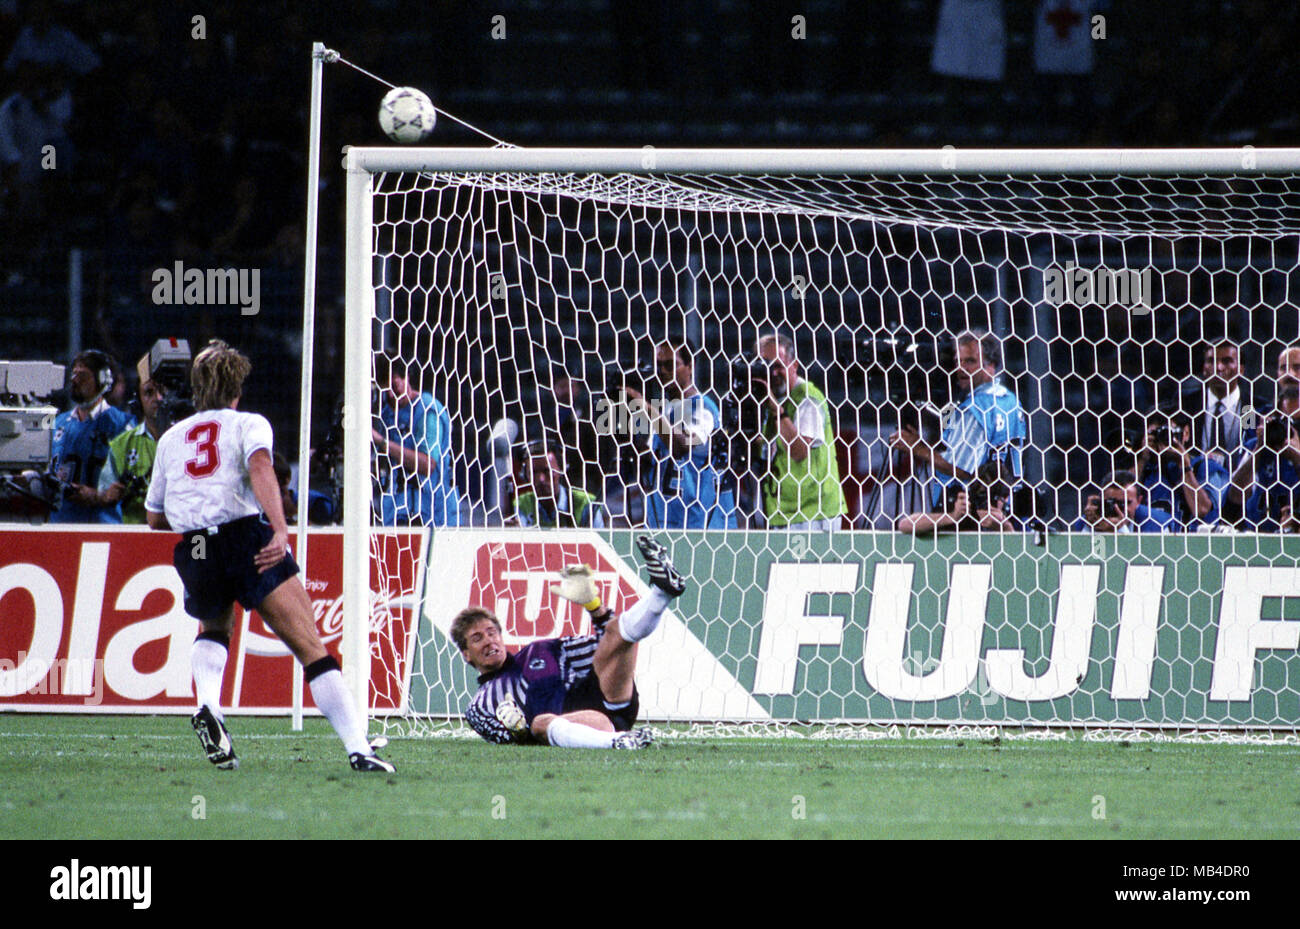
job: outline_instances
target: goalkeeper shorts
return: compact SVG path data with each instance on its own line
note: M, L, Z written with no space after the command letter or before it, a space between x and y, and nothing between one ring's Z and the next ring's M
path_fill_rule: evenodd
M616 731L629 731L635 724L639 708L639 696L634 684L631 700L626 706L615 709L610 708L601 690L597 676L594 671L577 680L568 691L565 696L562 712L567 713L579 710L594 710L603 714L610 720Z

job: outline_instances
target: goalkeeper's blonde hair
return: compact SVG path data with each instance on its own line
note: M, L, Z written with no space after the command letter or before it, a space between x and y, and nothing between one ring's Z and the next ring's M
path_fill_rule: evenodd
M191 374L191 383L196 411L227 408L241 395L243 384L251 370L251 363L246 356L219 339L213 339L194 359Z

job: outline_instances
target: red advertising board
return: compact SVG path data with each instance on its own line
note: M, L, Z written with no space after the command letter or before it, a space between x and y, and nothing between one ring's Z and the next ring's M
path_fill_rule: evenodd
M501 540L477 546L473 575L467 602L488 605L501 622L506 643L512 651L536 639L584 634L590 631L589 617L581 607L551 594L550 588L565 565L584 564L593 567L592 580L603 602L617 611L639 599L630 581L622 573L627 567L590 542L556 542L548 538L536 537L525 541Z
M0 710L189 713L194 705L189 653L199 624L183 610L183 588L171 561L176 535L142 530L80 528L73 530L45 528L0 531ZM424 534L418 531L389 531L372 539L370 610L371 678L370 705L380 711L404 707L411 654L418 617ZM229 713L284 713L292 706L292 657L255 611L247 613L237 606L221 700ZM344 538L340 530L312 530L309 542L307 575L303 580L313 605L318 630L329 651L337 657L343 623L342 564ZM305 689L304 706L312 708L310 692Z

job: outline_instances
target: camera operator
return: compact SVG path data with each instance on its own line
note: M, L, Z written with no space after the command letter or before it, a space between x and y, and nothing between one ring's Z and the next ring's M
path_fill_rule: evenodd
M1075 532L1124 533L1145 533L1177 531L1178 526L1173 516L1167 511L1149 508L1145 503L1145 492L1133 471L1120 470L1110 473L1103 482L1101 493L1088 496L1083 513L1070 529Z
M656 347L656 376L666 395L666 403L659 407L645 403L643 394L629 386L625 393L644 410L649 419L652 467L649 474L649 487L645 495L645 523L648 528L733 529L737 527L735 492L728 484L727 476L714 465L713 440L723 441L719 403L699 391L694 382L693 358L689 346L680 342L665 342Z
M70 393L74 407L55 418L51 449L51 472L62 487L63 502L52 510L49 520L54 523L121 523L121 513L116 503L107 506L101 502L97 488L101 471L109 455L109 442L130 426L131 420L127 413L109 405L106 398L118 378L118 366L111 357L95 349L80 352L73 360L70 375Z
M1192 421L1187 414L1179 412L1171 415L1160 413L1150 418L1137 448L1134 469L1145 492L1149 507L1170 513L1176 521L1176 527L1191 531L1215 525L1219 520L1221 504L1229 483L1229 471L1213 457L1196 453Z
M830 531L838 528L846 511L835 450L834 431L827 400L821 390L801 376L793 340L784 335L770 334L758 339L758 356L766 365L766 378L753 381L752 389L763 407L761 434L768 444L767 473L761 490L768 527L796 531Z
M984 331L967 331L956 336L956 366L954 372L957 396L961 398L945 417L941 434L942 452L929 446L914 427L906 425L890 438L891 446L908 452L914 459L930 463L934 477L930 504L937 508L947 497L947 487L953 483L970 483L981 467L998 458L1004 459L1016 481L1021 477L1020 449L1028 436L1025 415L1014 393L997 381L1001 360L1001 348L996 337Z
M189 384L191 357L188 342L175 338L164 338L156 341L149 351L137 361L138 398L130 410L140 421L114 438L109 445L109 455L99 478L97 489L98 505L120 507L122 523L144 524L146 520L144 505L158 439L170 426L194 413Z
M163 431L158 416L164 390L150 377L149 356L145 354L136 366L139 376L138 397L142 420L115 437L109 444L109 454L98 481L98 506L120 506L122 522L128 524L145 524L144 502L158 439Z
M1243 461L1233 474L1224 508L1226 518L1234 519L1240 515L1242 528L1261 532L1281 532L1293 523L1292 499L1300 485L1300 429L1296 418L1300 413L1300 387L1288 383L1279 392L1277 410L1259 423L1254 435L1248 437Z
M1015 479L1007 465L995 460L982 467L969 488L955 482L948 484L943 507L927 513L907 514L900 517L895 525L898 531L923 536L949 531L1019 532L1025 529L1023 520L1012 514L1013 483ZM1032 511L1032 506L1026 505L1027 511Z

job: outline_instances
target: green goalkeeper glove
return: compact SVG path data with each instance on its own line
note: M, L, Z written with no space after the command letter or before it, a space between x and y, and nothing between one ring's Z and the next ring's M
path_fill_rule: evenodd
M560 573L561 583L549 587L552 593L563 598L582 605L586 610L594 612L600 608L601 602L592 579L592 569L586 565L566 566Z
M506 694L496 707L495 714L498 721L503 725L516 737L521 737L527 734L529 729L525 715L514 699L510 694Z

